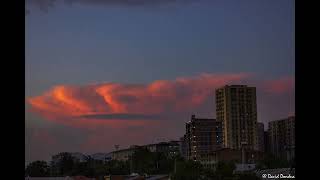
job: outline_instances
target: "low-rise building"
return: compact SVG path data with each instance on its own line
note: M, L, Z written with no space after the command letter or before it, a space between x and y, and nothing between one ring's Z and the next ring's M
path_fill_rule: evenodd
M227 148L220 148L222 149L216 150L208 154L207 157L203 157L200 161L205 166L213 169L218 162L229 162L231 161L239 163L250 164L254 164L258 161L263 159L264 155L264 153L260 151L257 151L249 149L245 149L244 151L240 150L233 149Z
M180 153L179 147L180 149L179 143L181 142L177 141L171 141L167 142L162 142L155 144L150 144L142 146L143 147L147 148L150 152L161 152L166 154L172 156L178 155Z
M136 145L133 145L126 149L123 149L111 152L110 155L111 153L112 160L127 161L133 155L136 150L141 149L146 149L150 151L151 152L160 152L170 156L175 156L179 154L179 141L170 141L168 142L162 142L154 144L149 144L140 146Z
M123 149L111 152L112 156L112 160L125 161L129 160L129 159L138 148L139 147L135 147L133 148Z
M197 161L207 157L209 153L210 153L222 147L222 124L214 119L201 118L197 118L193 114L190 121L186 123L186 134L185 138L187 159Z

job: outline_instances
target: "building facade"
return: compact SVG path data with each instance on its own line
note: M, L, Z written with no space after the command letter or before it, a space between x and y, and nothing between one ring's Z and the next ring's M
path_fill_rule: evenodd
M233 161L240 162L244 161L244 163L255 163L255 161L262 160L265 154L259 151L250 150L248 149L243 152L244 153L243 155L241 150L232 149L228 148L223 148L218 150L212 152L209 157L210 159L215 161L218 162L220 161L225 162Z
M187 159L187 139L185 134L184 136L180 138L180 152L181 156L185 159Z
M258 151L247 149L243 151L241 150L232 149L228 148L220 148L208 154L208 156L200 162L207 168L215 169L216 166L218 162L229 162L231 161L239 163L249 164L253 164L257 162L257 161L261 161L264 157L264 153L260 151Z
M171 141L167 142L162 142L154 144L150 144L142 146L149 150L151 152L158 152L165 153L167 155L171 156L175 156L179 154L180 152L180 142L178 141Z
M287 118L279 120L269 122L268 132L269 134L270 145L270 149L271 153L275 155L276 157L285 159L290 160L292 160L295 156L295 118L296 117L292 116Z
M256 91L256 87L249 87L245 85L227 85L221 88L215 90L216 97L216 115L217 121L222 122L223 134L223 146L226 148L236 149L240 149L243 147L254 150L258 150L257 135L257 114ZM245 144L245 146L241 145Z
M222 130L221 123L216 121L215 119L209 119L197 118L193 114L190 121L186 123L186 132L185 139L186 147L185 151L188 159L197 161L203 159L207 157L209 153L217 149L221 148L222 142Z
M264 125L264 124L260 122L258 123L257 124L257 136L258 140L257 138L258 142L257 142L258 144L258 151L265 152L265 144Z
M112 156L112 160L124 161L128 161L130 158L138 148L139 147L133 147L135 148L131 147L133 148L123 149L111 152Z
M268 131L264 131L264 152L266 153L270 153L270 139L269 132Z
M115 151L112 152L107 155L110 155L111 153L112 160L126 161L130 159L132 156L137 150L146 149L151 152L164 153L165 155L173 157L178 155L180 152L180 145L179 147L180 142L178 141L170 141L168 142L162 142L154 144L140 145L142 146L136 145L132 145L128 148L126 149L122 149Z

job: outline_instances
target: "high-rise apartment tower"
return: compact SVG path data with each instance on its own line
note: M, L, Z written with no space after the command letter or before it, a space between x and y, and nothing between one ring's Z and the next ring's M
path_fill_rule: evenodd
M236 149L240 149L243 147L254 150L258 150L257 123L257 114L256 91L256 87L249 87L245 85L227 85L216 90L216 117L217 121L222 122L223 134L223 146L226 148Z

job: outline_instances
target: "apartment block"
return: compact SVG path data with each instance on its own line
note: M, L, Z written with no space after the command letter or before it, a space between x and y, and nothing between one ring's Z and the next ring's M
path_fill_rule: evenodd
M239 149L243 147L247 149L258 150L257 122L257 112L256 87L249 87L245 85L226 85L226 86L216 89L215 93L216 95L216 116L217 121L222 123L223 137L222 135L224 148Z

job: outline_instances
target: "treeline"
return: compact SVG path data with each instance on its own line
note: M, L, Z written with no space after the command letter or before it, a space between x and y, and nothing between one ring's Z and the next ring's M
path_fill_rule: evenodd
M108 175L128 175L132 173L145 174L168 174L173 171L174 163L174 158L182 159L181 157L175 156L171 156L165 153L157 152L151 152L146 149L138 149L128 161L120 161L114 160L106 161L96 160L88 156L85 161L82 162L74 158L71 153L65 152L55 155L60 157L57 162L51 161L48 163L45 161L35 161L31 163L26 167L25 172L26 176L37 177L46 177L53 176L51 177L62 176L70 176L81 175L89 177L94 177Z
M146 149L140 149L135 152L132 157L130 157L128 161L122 161L112 160L104 162L104 161L95 160L89 156L85 161L81 162L75 159L70 153L62 153L58 154L60 158L57 162L36 161L29 164L26 169L26 176L37 177L44 177L71 176L82 175L88 177L100 178L106 175L128 175L132 173L137 173L141 175L146 174L150 175L155 174L169 174L172 180L180 180L217 179L258 179L255 175L250 173L238 175L234 175L235 165L236 162L220 162L216 165L215 170L206 168L198 162L184 160L180 155L173 156L163 153L155 152L151 152ZM290 167L290 165L283 161L274 158L268 155L263 161L257 163L258 168L277 168Z
M35 161L31 163L26 167L25 174L26 176L37 177L50 177L71 176L82 175L87 177L91 177L102 176L109 174L115 174L120 175L125 174L129 174L129 166L128 162L117 161L113 160L106 162L101 161L90 158L83 162L75 161L73 159L69 159L65 158L60 161L56 164L52 162L48 163L45 161Z

